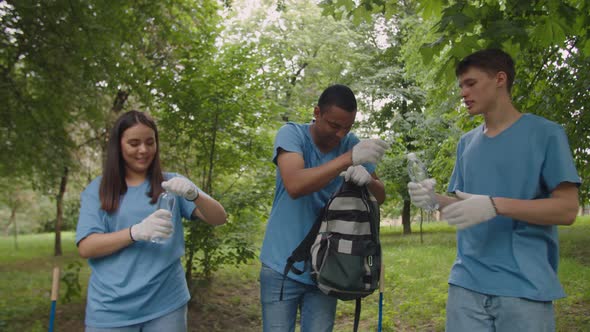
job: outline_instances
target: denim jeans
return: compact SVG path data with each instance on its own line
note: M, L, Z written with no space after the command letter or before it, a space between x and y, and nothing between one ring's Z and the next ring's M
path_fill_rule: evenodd
M555 322L552 302L542 302L513 297L497 296L486 295L453 285L449 285L446 313L446 332L472 332L487 331L503 332L508 331L529 332L555 332Z
M304 284L288 278L284 279L283 299L279 301L280 297L281 286L283 282L283 275L262 264L260 275L260 285L262 309L263 332L292 332L295 330L297 311L300 310L300 320L301 332L329 332L333 329L337 300L336 298L328 296L323 293L315 286Z
M99 328L86 326L85 332L159 332L163 331L170 332L187 332L187 304L178 309L168 314L143 323L133 325L124 327L108 328Z

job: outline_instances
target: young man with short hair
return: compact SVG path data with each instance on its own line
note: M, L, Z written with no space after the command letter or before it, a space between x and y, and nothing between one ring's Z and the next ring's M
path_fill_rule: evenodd
M287 123L276 134L272 161L277 165L275 195L260 255L262 266L260 277L263 331L270 332L295 331L297 311L300 310L301 332L317 332L332 331L337 299L322 293L314 283L308 271L300 276L290 273L284 278L283 273L287 259L305 237L328 199L341 186L343 178L338 175L345 171L344 178L357 184L367 186L380 204L385 200L384 185L374 173L375 166L388 148L388 144L378 139L359 140L350 130L355 120L357 105L353 92L345 85L333 85L324 90L313 113L315 122L308 124ZM304 269L301 261L294 266L300 270Z
M483 124L463 135L458 143L455 166L447 191L456 194L456 198L436 194L443 220L457 227L457 257L450 273L447 306L446 330L450 332L461 331L555 331L555 322L552 301L566 296L557 277L558 258L558 242L557 225L572 225L578 212L578 188L581 181L575 168L567 137L561 126L544 118L528 113L521 113L513 106L510 92L515 76L514 62L509 55L499 49L487 49L470 54L460 62L456 69L461 95L470 115L481 115L485 119ZM432 203L429 195L434 189L434 181L430 179L419 183L409 182L408 188L413 203L420 208Z

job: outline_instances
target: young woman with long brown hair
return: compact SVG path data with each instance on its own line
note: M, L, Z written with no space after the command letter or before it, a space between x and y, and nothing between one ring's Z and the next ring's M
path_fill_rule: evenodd
M81 205L76 237L79 252L82 257L87 258L92 271L89 281L85 322L87 332L106 331L186 331L186 305L190 297L180 259L184 254L184 241L181 218L200 219L215 226L226 222L226 214L222 204L198 189L196 185L185 177L172 173L163 173L160 166L158 130L153 119L144 112L130 111L120 116L111 130L103 174L92 181L81 195ZM158 196L165 190L174 195L175 204L171 210L157 209ZM166 241L155 242L158 238Z

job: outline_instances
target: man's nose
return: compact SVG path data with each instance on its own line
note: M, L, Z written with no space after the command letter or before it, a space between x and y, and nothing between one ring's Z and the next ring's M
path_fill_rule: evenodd
M339 139L343 139L346 135L349 132L345 129L339 129L336 134L336 135Z
M460 93L461 97L464 98L468 95L468 89L464 88L461 88Z

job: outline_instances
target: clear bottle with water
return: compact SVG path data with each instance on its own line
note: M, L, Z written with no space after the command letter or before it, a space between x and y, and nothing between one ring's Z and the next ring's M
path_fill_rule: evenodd
M157 209L164 209L169 211L173 214L175 203L175 196L167 191L163 191L160 195L157 202ZM171 237L166 239L159 238L155 238L151 240L152 242L162 244L170 240L174 231L173 227Z
M425 166L418 158L415 153L407 153L408 167L408 174L412 182L418 183L425 180L429 178L427 170ZM429 205L424 209L430 212L437 210L439 206L435 195L433 190L430 193L431 200L435 203Z

